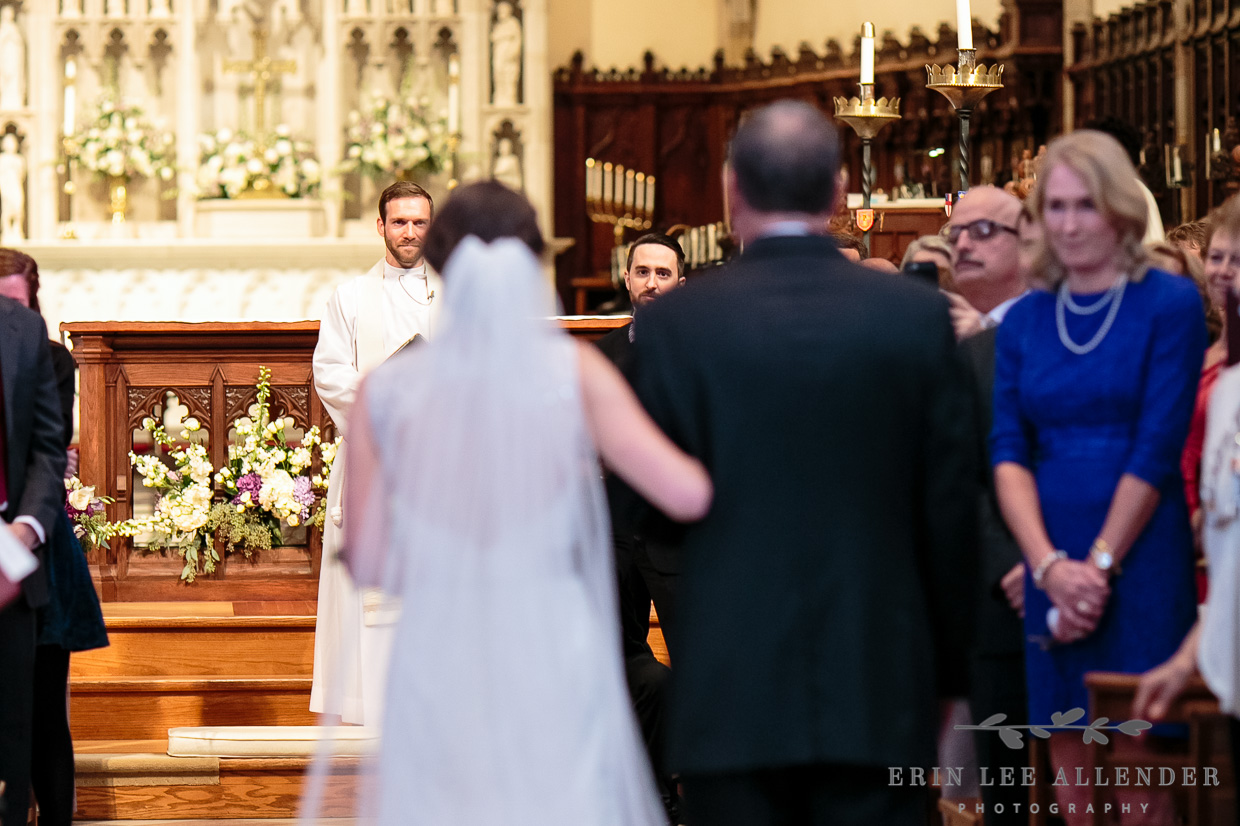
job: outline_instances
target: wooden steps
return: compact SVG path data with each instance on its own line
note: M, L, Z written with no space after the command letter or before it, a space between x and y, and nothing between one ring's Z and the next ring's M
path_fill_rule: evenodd
M317 717L309 711L311 677L249 677L211 676L207 677L122 677L76 678L71 680L70 711L71 726L75 740L113 740L166 738L168 729L183 726L230 725L314 725Z
M307 759L172 758L167 755L167 731L174 727L225 725L316 725L317 719L309 710L315 621L313 603L292 601L240 603L202 601L159 603L104 603L111 646L71 656L70 717L76 750L79 820L143 820L295 817ZM349 767L359 765L355 759L328 784L328 802L341 814L351 814L352 796L357 780Z
M172 758L163 753L167 741L89 741L77 745L78 820L141 820L248 818L292 818L297 814L304 774L310 761L304 758ZM352 816L365 764L361 758L339 758L325 783L324 814L328 817Z
M277 616L273 617L229 616L159 617L113 616L106 619L111 643L110 647L76 654L71 659L71 678L132 676L167 677L182 675L203 676L310 676L312 672L315 616Z

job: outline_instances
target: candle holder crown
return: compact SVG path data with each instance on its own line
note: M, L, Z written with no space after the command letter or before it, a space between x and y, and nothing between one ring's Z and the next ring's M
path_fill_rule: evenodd
M889 98L883 97L875 99L873 96L851 97L838 96L833 99L836 119L846 122L861 138L872 139L890 122L901 118L899 111L900 97Z
M960 67L948 65L927 65L927 88L934 90L945 96L956 110L971 110L988 94L1003 87L1002 76L1004 66L1000 64L989 67L962 60Z

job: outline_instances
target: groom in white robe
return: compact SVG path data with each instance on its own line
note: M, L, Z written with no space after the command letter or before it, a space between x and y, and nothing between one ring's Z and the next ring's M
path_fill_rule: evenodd
M328 302L313 360L314 383L318 394L344 440L341 453L347 448L349 412L363 376L418 335L428 339L433 334L441 287L440 278L426 269L421 248L433 214L433 200L423 188L411 182L398 182L388 187L380 196L377 226L386 243L386 255L369 272L340 286ZM340 716L343 723L375 725L379 720L394 618L392 605L382 600L376 591L356 589L339 557L344 515L341 506L345 462L337 455L327 494L328 514L324 529L317 611L311 711Z

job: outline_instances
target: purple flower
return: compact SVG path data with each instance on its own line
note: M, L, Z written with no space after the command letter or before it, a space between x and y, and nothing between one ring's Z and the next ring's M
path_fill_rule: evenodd
M262 481L260 476L255 472L251 472L240 477L237 481L238 494L231 500L232 504L237 505L242 504L242 494L246 493L250 494L249 499L250 503L257 504L259 493L262 487Z
M309 517L310 511L310 506L313 505L315 497L313 492L310 478L306 476L296 476L293 482L293 498L303 506L300 517L303 521Z

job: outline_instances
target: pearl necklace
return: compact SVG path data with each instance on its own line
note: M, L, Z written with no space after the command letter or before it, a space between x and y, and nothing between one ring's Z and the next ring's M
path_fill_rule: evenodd
M1069 351L1077 355L1085 355L1097 348L1109 332L1116 318L1128 281L1127 275L1121 275L1099 300L1088 306L1077 304L1070 294L1067 281L1062 282L1057 293L1056 304L1056 321L1058 334L1061 342ZM1110 309L1100 328L1086 344L1078 344L1072 340L1067 330L1065 313L1069 311L1078 316L1092 315L1109 306Z

